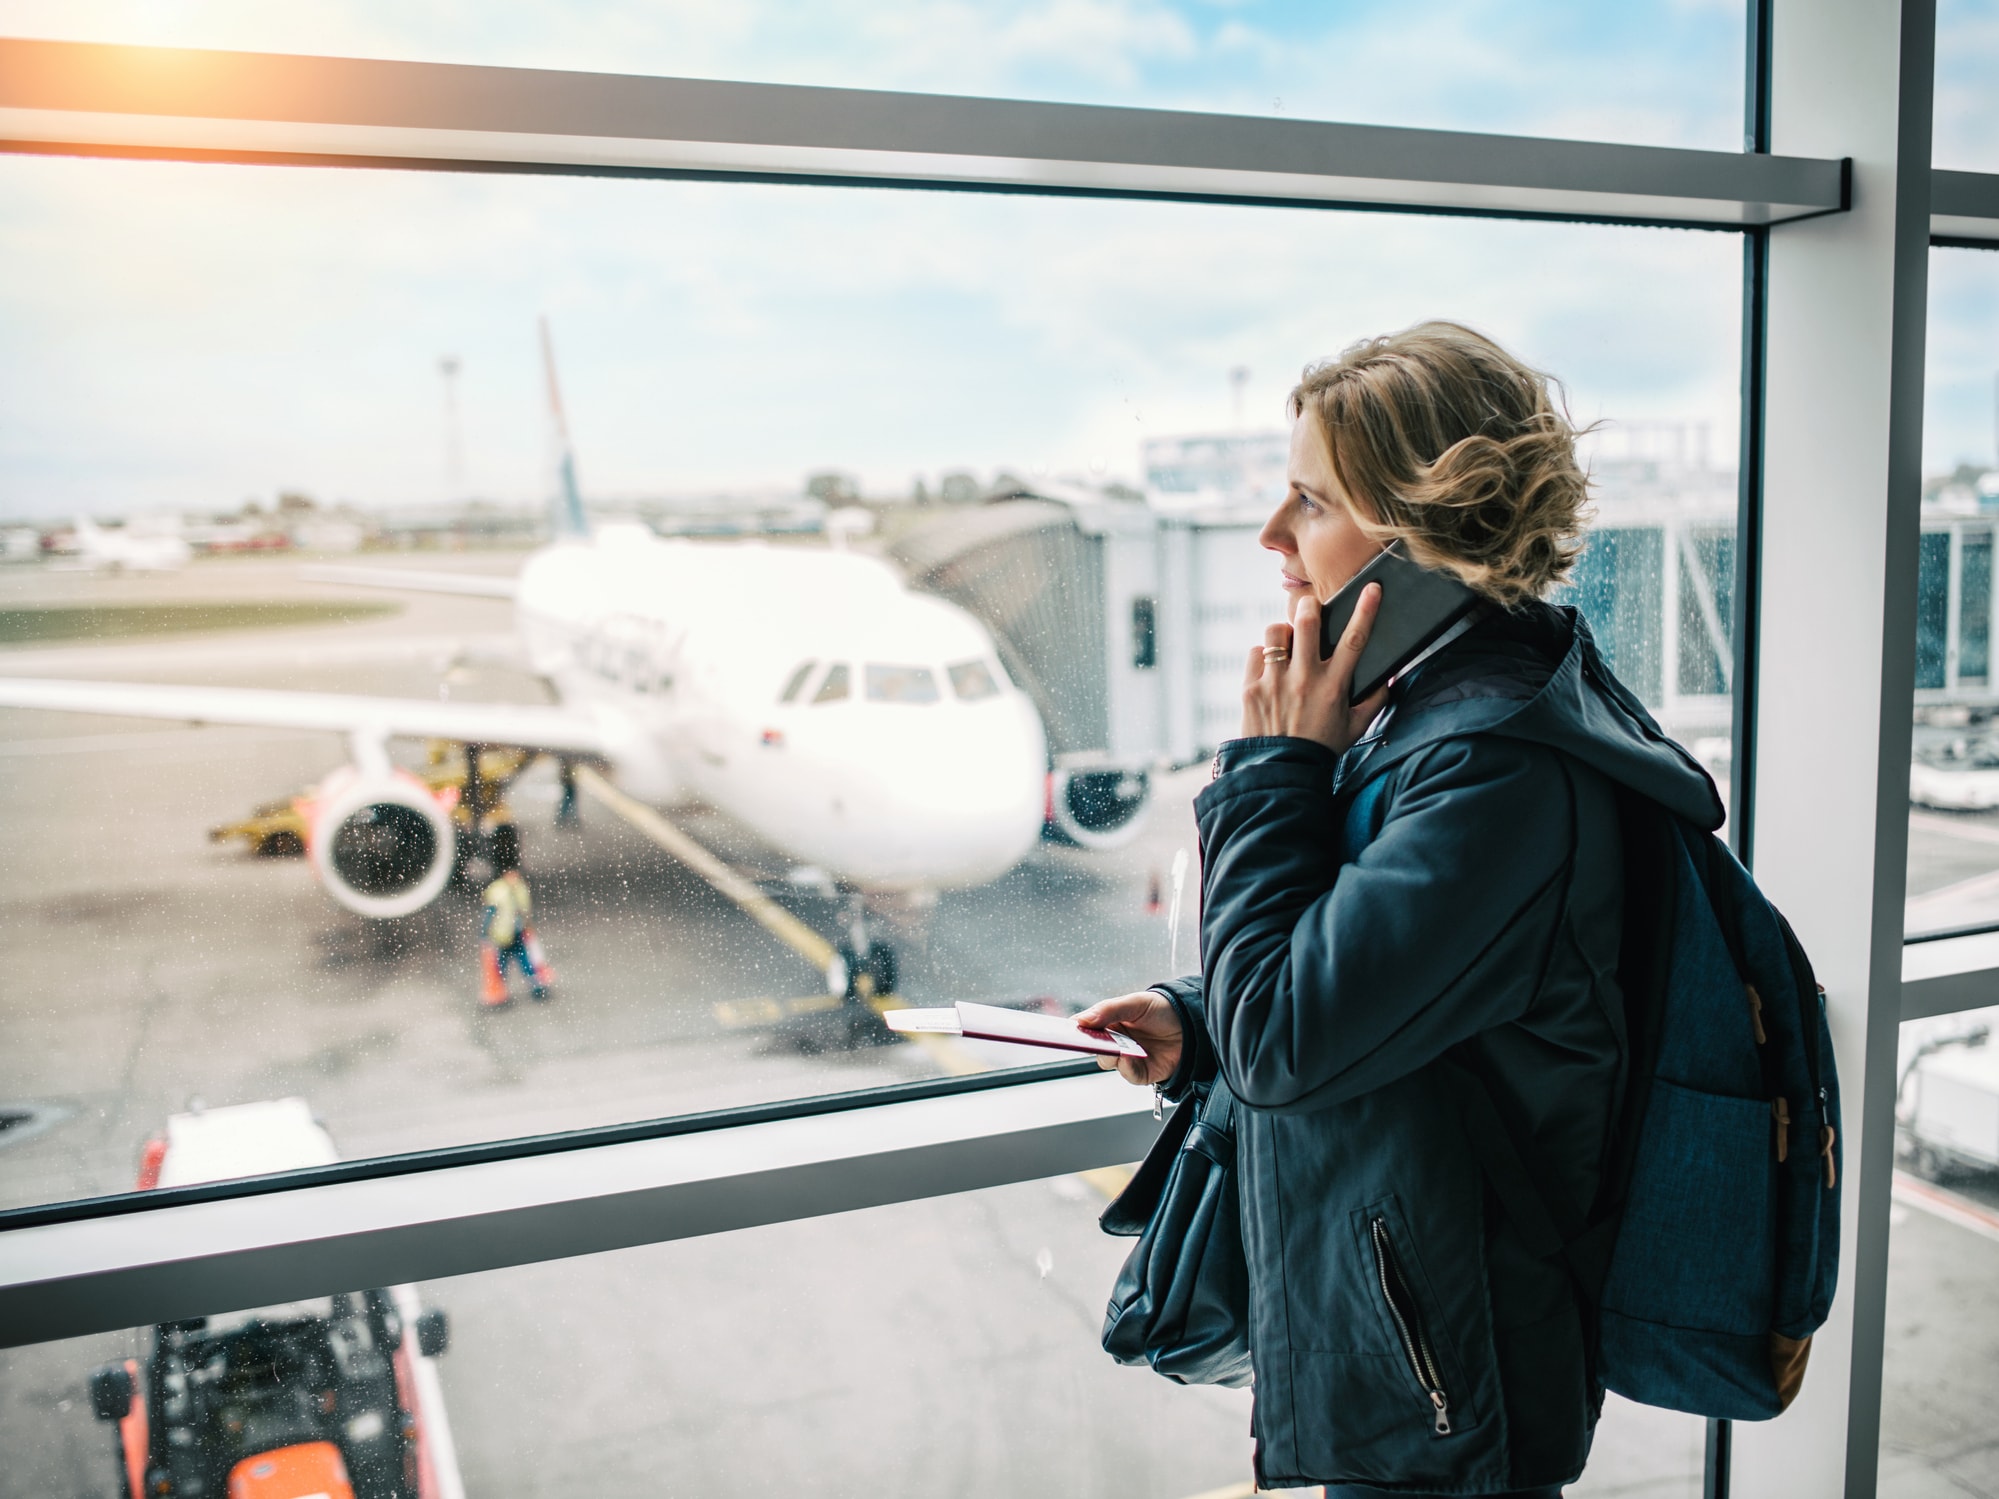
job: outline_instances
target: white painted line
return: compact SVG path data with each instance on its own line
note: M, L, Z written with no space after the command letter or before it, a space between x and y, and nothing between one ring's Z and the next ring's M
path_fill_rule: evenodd
M1909 818L1910 828L1956 838L1963 841L1999 845L1999 827L1989 823L1974 823L1936 814L1912 811Z
M1895 1200L1995 1242L1999 1242L1999 1213L1976 1202L1898 1170L1894 1174L1892 1191Z

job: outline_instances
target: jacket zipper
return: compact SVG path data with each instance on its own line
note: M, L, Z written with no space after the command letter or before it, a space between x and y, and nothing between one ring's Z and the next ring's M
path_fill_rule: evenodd
M1384 1217L1374 1217L1369 1224L1379 1287L1401 1342L1407 1361L1433 1407L1435 1435L1451 1435L1448 1393L1444 1390L1433 1351L1425 1334L1406 1281L1392 1247Z

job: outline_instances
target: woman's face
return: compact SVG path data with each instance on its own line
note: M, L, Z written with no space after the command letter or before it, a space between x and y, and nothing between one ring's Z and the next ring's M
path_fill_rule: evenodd
M1308 412L1294 419L1290 443L1287 496L1261 530L1259 543L1280 555L1288 616L1295 616L1297 602L1308 592L1324 603L1377 554L1381 545L1361 530L1341 496L1326 436L1317 418Z

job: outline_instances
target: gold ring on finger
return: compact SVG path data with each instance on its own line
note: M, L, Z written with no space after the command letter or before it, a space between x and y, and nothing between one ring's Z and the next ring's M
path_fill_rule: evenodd
M1288 660L1290 655L1288 648L1283 646L1264 646L1262 652L1266 664L1281 662Z

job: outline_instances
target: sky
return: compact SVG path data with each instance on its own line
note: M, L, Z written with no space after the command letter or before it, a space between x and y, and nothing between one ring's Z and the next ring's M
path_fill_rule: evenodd
M603 497L796 488L815 469L841 468L883 494L951 470L1134 477L1142 437L1230 427L1229 369L1248 367L1244 423L1273 428L1300 367L1360 337L1438 316L1472 323L1564 379L1579 418L1705 424L1720 454L1735 442L1740 245L1724 234L1284 210L843 189L0 158L0 515L218 508L288 490L375 505L442 500L452 492L440 357L459 359L465 492L524 501L546 492L552 455L535 345L535 319L549 317L585 490ZM1741 106L1740 0L1641 0L1513 6L1481 0L1275 4L1100 0L615 3L440 0L271 6L263 0L0 0L0 33L850 85L1318 117L1737 149ZM1933 463L1991 455L1991 367L1999 362L1999 258L1964 254L1933 308ZM1978 140L1978 89L1941 64L1955 138ZM1999 4L1943 0L1945 22L1992 45Z

